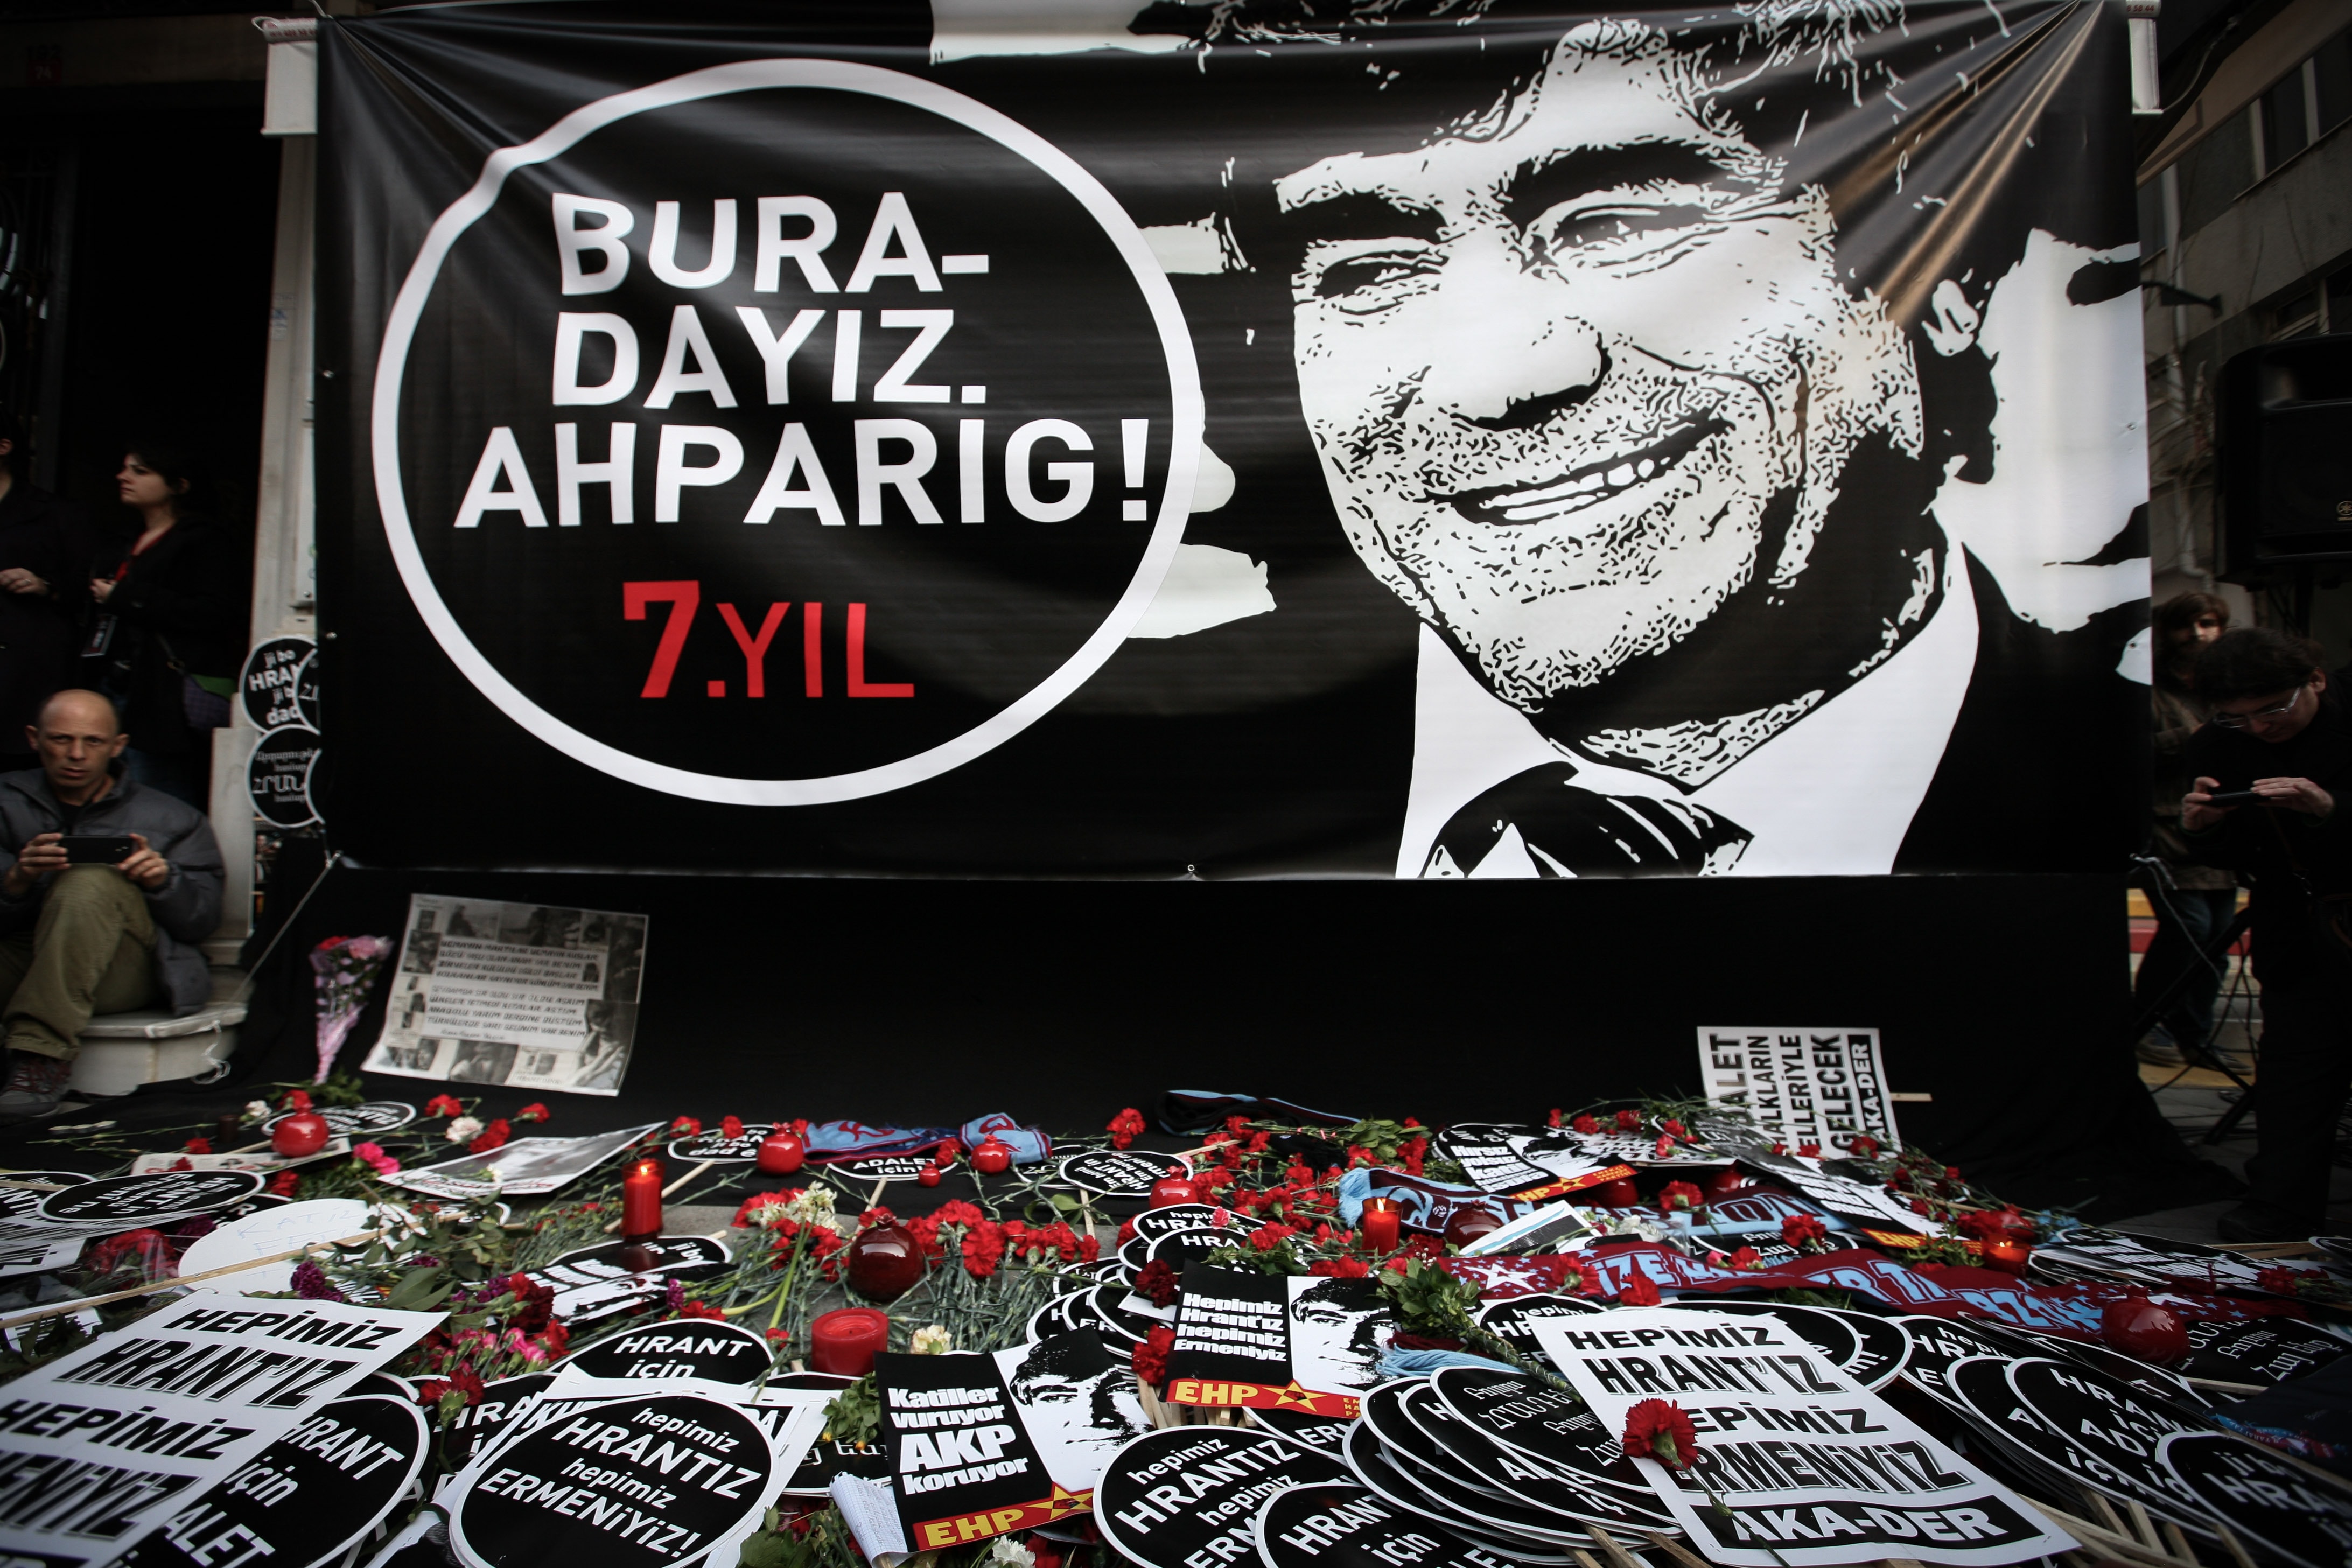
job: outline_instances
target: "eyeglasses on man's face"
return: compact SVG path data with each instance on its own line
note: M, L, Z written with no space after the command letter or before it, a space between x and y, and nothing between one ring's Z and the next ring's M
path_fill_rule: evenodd
M2294 710L2307 686L2298 686L2284 700L2271 706L2242 714L2218 711L2213 715L2212 722L2222 729L2242 730L2259 721L2270 721L2285 717Z

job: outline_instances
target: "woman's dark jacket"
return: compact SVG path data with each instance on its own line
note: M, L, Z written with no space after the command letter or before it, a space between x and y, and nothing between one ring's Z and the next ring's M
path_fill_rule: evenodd
M124 559L131 561L128 573L95 613L117 618L111 643L100 659L103 683L125 696L124 727L134 748L157 753L187 751L204 737L187 723L184 695L184 675L234 678L242 664L247 634L247 568L243 550L232 536L201 518L184 518L142 553L131 557L128 540L102 563L98 576L110 576Z
M89 599L88 565L89 541L79 510L18 478L0 500L0 569L25 568L51 585L48 595L0 592L0 751L20 760L30 754L24 732L51 693L78 682L77 656Z

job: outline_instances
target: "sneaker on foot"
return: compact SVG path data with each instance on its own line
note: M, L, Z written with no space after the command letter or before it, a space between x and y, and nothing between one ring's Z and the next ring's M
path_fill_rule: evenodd
M2138 1061L2150 1065L2177 1068L2186 1065L2181 1051L2161 1033L2153 1033L2141 1040L2137 1048Z
M2217 1232L2224 1242L2262 1243L2305 1240L2317 1226L2309 1221L2300 1220L2284 1212L2260 1204L2245 1204L2222 1214L2216 1222Z
M13 1050L6 1052L8 1067L5 1085L0 1085L0 1122L32 1120L55 1112L64 1097L71 1073L71 1061L27 1051Z

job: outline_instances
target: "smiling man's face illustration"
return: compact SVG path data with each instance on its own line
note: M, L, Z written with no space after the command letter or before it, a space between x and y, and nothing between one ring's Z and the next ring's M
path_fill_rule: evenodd
M1691 66L1646 28L1604 22L1570 32L1525 89L1412 152L1330 156L1277 180L1275 192L1291 246L1295 354L1303 405L1329 487L1357 551L1382 582L1454 639L1496 693L1530 711L1672 648L1756 578L1784 588L1801 576L1854 448L1873 437L1915 457L1921 450L1919 387L1902 338L1874 298L1839 284L1832 215L1818 189L1783 190L1777 167L1710 105Z

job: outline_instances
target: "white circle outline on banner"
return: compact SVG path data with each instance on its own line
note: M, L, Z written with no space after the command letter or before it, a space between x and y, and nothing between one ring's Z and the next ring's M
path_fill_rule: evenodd
M377 499L389 546L409 595L442 648L478 690L512 721L559 751L613 776L663 793L724 804L795 806L856 799L908 787L973 761L1019 733L1072 694L1124 641L1160 589L1188 517L1204 421L1204 405L1189 333L1171 287L1133 221L1098 181L1058 148L1004 114L950 89L883 68L824 59L775 58L708 68L601 100L572 111L530 142L492 153L473 187L437 217L401 287L387 321L372 396L370 429ZM913 756L854 773L803 779L760 780L696 773L654 763L595 740L548 712L508 680L473 644L443 602L415 541L399 475L399 403L407 354L441 266L458 237L493 206L512 171L557 157L591 133L638 113L737 92L776 88L811 88L866 94L922 109L989 138L1053 178L1088 212L1126 261L1151 312L1170 373L1172 431L1169 472L1154 531L1127 590L1092 636L1044 681L968 731Z

